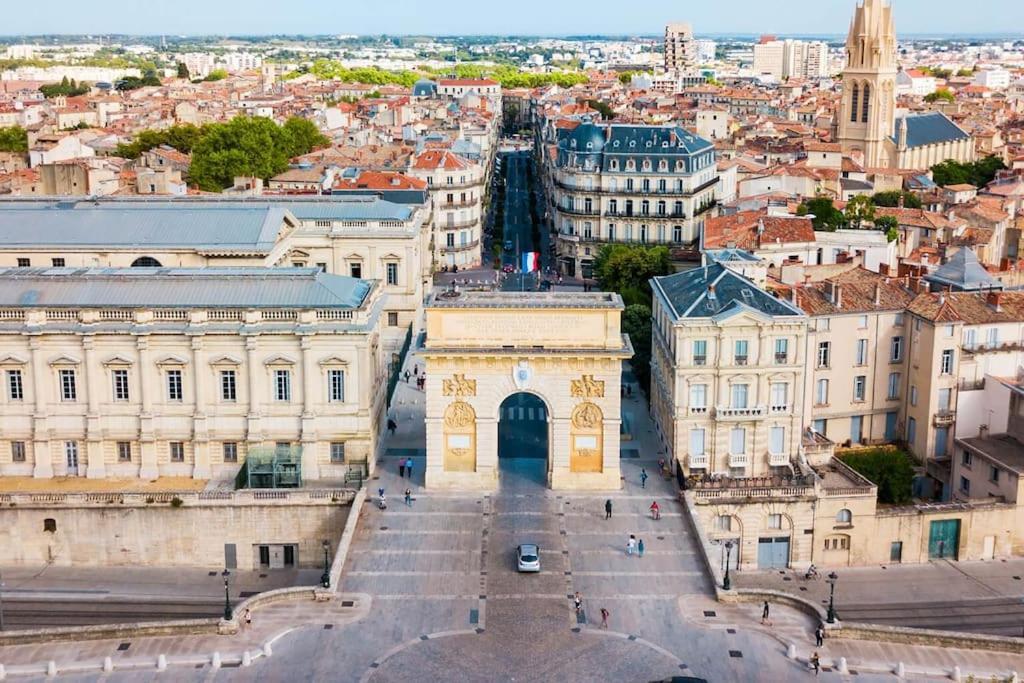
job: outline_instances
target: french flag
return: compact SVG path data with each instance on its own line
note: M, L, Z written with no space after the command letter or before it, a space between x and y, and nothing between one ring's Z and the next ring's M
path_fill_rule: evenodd
M522 265L521 269L523 273L538 271L540 267L539 264L539 252L527 252L522 254Z

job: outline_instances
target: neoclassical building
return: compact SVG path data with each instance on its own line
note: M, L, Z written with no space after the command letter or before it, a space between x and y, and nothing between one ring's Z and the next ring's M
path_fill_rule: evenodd
M390 352L399 350L410 327L419 328L424 293L431 283L430 224L429 207L396 203L372 197L330 198L282 198L241 200L183 199L148 201L134 199L68 200L47 199L10 201L0 204L0 266L39 267L162 267L183 268L218 267L314 267L324 272L379 281L382 291L387 295L382 325L382 343Z
M486 189L486 174L484 165L472 161L448 149L429 149L420 153L412 162L409 173L412 177L426 181L431 196L433 211L432 220L435 230L433 245L433 257L438 266L456 266L460 268L476 266L481 262L483 208Z
M602 243L629 243L679 245L695 243L701 232L705 215L715 204L718 175L713 144L681 127L601 124L585 119L573 128L559 127L546 134L550 139L545 156L550 221L557 232L557 253L561 273L575 277L592 277L593 262Z
M5 268L0 271L0 476L119 478L171 476L230 479L254 449L285 449L300 454L302 479L342 478L351 462L374 461L384 406L387 362L379 340L385 298L380 283L323 273L314 268L253 269L220 267L201 269L64 268Z
M883 0L865 0L855 8L846 43L846 66L843 73L842 96L837 113L837 135L844 154L859 158L867 168L926 169L947 159L965 162L974 160L975 150L972 137L942 113L896 116L896 86L898 69L896 33L892 6Z

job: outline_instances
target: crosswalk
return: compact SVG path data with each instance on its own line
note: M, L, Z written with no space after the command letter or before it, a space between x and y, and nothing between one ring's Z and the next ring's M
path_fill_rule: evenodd
M501 409L500 419L510 421L547 421L546 407L538 407L506 406Z

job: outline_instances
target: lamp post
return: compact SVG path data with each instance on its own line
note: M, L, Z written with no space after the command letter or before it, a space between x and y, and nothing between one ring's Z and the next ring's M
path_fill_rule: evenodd
M835 587L838 577L838 575L833 571L827 576L827 580L830 586L830 592L829 603L827 613L827 623L834 624L836 620L836 612L834 606L834 593Z
M321 579L322 588L330 588L329 548L329 541L325 539L322 543L324 554L324 569Z
M723 590L731 590L731 583L729 571L730 569L730 562L731 550L733 545L731 540L725 542L726 554L726 563L725 572L723 580Z
M229 590L229 577L230 573L228 569L225 569L221 575L224 581L225 598L224 613L224 620L229 621L233 618L233 613L230 601Z

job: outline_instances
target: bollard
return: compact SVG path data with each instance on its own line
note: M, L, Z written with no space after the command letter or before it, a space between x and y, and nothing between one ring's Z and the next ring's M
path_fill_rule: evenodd
M962 679L962 674L961 670L959 666L954 666L952 671L951 678L955 683L960 683Z
M797 652L795 644L790 643L787 649L787 657L792 660L795 660L797 656Z
M899 678L905 678L906 673L904 664L902 661L898 663L895 671L895 675Z
M167 668L167 659L165 654L159 654L157 661L157 671L165 671Z
M270 643L269 642L264 645L263 649L263 653L265 657L271 657L272 655L272 648Z
M845 657L840 657L838 661L837 669L838 673L845 675L849 673L848 665L847 661Z
M219 652L213 652L211 660L211 668L214 670L218 670L222 665L221 656Z
M104 658L103 663L102 669L105 673L109 673L113 671L113 663L111 657L108 656Z
M54 660L50 660L47 665L47 676L53 677L57 675L57 668L56 664Z
M242 656L242 666L247 667L251 665L252 661L250 652L248 650L244 650Z

